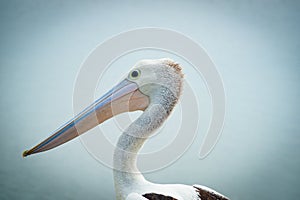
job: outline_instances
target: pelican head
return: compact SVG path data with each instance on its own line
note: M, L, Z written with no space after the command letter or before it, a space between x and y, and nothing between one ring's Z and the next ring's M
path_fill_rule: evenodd
M161 113L165 113L161 119L159 119L160 123L168 116L177 102L181 93L183 76L180 65L169 59L157 59L155 60L143 60L138 62L129 73L127 77L108 92L64 125L58 129L49 137L39 144L29 150L24 151L23 156L25 157L29 155L45 151L56 147L86 132L96 126L118 114L125 112L140 110L144 111L154 107L159 104L161 110L158 111ZM155 125L151 126L158 126L158 121Z
M182 87L182 81L183 75L181 71L181 67L176 63L170 59L159 59L157 60L143 60L138 62L129 74L128 79L129 80L136 83L138 86L140 91L151 99L156 98L156 94L162 94L168 90L178 99L180 95Z

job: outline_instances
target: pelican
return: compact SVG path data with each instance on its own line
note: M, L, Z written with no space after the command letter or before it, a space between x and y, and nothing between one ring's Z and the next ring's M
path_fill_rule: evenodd
M142 147L147 139L161 126L171 113L177 102L182 92L183 76L182 70L180 65L172 60L164 58L165 59L143 60L138 62L129 73L127 77L122 81L63 126L56 131L48 138L29 150L23 152L23 157L52 149L84 133L116 115L121 113L139 110L144 112L133 123L129 125L119 138L113 156L115 192L117 200L227 200L228 198L209 188L201 185L195 185L191 186L179 184L158 184L147 181L138 169L136 164L138 152Z

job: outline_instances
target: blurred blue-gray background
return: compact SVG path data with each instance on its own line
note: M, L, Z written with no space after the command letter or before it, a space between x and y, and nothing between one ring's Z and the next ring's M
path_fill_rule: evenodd
M0 171L0 199L114 199L112 170L100 164L89 155L78 139L53 151L23 159L21 155L22 151L43 139L73 115L72 104L72 96L74 83L81 64L92 49L111 36L127 30L143 27L157 27L173 29L187 35L203 46L214 61L223 79L227 94L226 120L222 136L212 153L204 160L197 159L201 139L197 138L185 155L172 165L164 169L145 175L151 181L167 183L203 184L214 188L234 199L297 199L300 195L300 158L299 154L300 138L300 108L298 104L300 96L300 61L299 57L300 45L299 37L300 33L300 1L267 0L245 1L232 0L228 1L126 1L63 1L28 0L24 1L0 1L0 10L0 45L1 128L0 143L1 156Z

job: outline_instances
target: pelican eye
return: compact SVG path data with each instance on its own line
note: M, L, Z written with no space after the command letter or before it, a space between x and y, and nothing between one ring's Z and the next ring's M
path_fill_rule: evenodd
M138 70L133 70L130 74L130 78L133 79L137 79L140 75L140 71Z

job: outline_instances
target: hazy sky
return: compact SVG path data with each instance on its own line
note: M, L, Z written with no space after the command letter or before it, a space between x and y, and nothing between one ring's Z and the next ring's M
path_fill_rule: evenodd
M100 1L0 1L0 27L0 47L1 127L0 199L114 199L112 171L95 160L86 150L78 139L49 152L23 159L21 155L23 150L33 146L73 116L72 102L73 86L82 62L97 45L114 35L127 30L143 27L158 27L176 30L188 36L205 48L217 67L223 79L227 97L225 126L220 140L211 154L203 160L198 159L199 149L209 117L210 108L207 92L202 81L195 78L186 64L186 79L195 90L199 101L200 115L204 117L199 133L193 144L183 156L169 167L145 175L149 180L162 183L202 184L212 187L233 199L297 199L300 195L300 158L299 154L300 136L299 114L300 82L299 41L300 5L299 1L233 1L153 1L130 1L126 4L121 1L112 1L104 3ZM158 58L167 56L184 63L179 57L163 52L141 51L123 58L111 66L109 75L102 81L96 93L100 95L129 70L139 58ZM163 146L170 138L163 135L171 125L166 124L159 137L151 139L150 145L144 147L146 152ZM120 134L111 121L102 126L104 130L116 130L115 135L106 135L114 143ZM174 111L174 117L182 112L179 107ZM118 71L114 66L122 64L125 67Z

